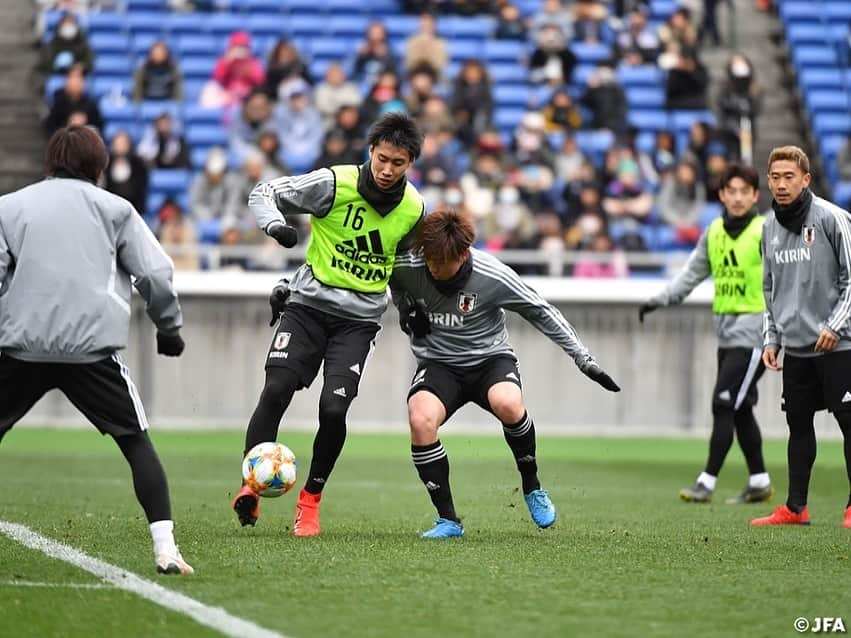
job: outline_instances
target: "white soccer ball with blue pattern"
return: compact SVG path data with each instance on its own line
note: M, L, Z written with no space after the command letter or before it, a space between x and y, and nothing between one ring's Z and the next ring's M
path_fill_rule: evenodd
M277 497L286 493L295 485L296 479L297 462L294 453L285 445L275 442L264 442L256 445L246 454L242 466L243 477L247 486L262 497Z

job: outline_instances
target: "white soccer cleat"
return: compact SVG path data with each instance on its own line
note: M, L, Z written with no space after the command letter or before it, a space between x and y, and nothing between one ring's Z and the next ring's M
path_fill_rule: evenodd
M156 554L157 572L163 574L193 574L194 570L189 564L185 562L176 546L174 552Z

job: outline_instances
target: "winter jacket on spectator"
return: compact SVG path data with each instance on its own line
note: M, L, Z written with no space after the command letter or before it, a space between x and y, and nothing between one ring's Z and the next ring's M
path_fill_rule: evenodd
M263 66L251 53L251 43L249 33L240 31L233 33L230 37L226 53L217 61L213 71L212 77L229 95L232 101L237 102L242 101L255 88L263 85L265 78Z
M148 100L168 100L179 101L183 100L182 87L182 77L165 43L157 42L151 47L148 58L135 72L134 77L133 99L137 101Z
M85 83L81 71L73 71L66 76L65 87L54 92L53 103L45 122L45 128L49 136L59 128L66 126L69 116L76 111L84 111L87 117L87 123L101 130L104 122L96 101L85 92Z
M67 73L73 66L80 65L85 73L91 72L93 66L94 54L89 44L88 39L73 15L67 14L60 21L51 40L43 45L38 69L45 74Z

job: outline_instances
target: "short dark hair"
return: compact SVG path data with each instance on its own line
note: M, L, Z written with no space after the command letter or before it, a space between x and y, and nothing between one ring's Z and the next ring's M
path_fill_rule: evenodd
M752 187L755 191L759 190L759 176L757 171L751 166L745 164L735 163L731 163L722 174L720 182L720 186L722 189L726 188L730 181L735 178L739 178Z
M443 263L460 258L471 246L475 238L475 225L468 215L460 213L454 209L448 208L433 212L425 217L418 225L413 242L414 253L422 254L425 259Z
M69 126L57 130L50 139L47 146L45 158L46 175L55 176L64 176L96 182L107 165L108 159L108 153L104 143L99 134L92 126Z
M423 141L423 136L413 119L405 113L399 112L388 112L375 122L368 135L368 146L372 148L383 142L407 151L412 161L416 160L420 155Z

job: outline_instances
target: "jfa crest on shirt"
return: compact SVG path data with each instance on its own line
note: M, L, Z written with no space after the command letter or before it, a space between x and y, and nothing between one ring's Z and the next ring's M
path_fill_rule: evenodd
M274 348L277 350L282 350L286 348L290 342L291 334L290 332L281 332L276 335L274 343Z
M479 294L475 293L460 291L458 295L458 308L463 314L470 313L474 308Z
M803 226L801 232L801 236L803 241L807 246L811 246L814 242L815 238L815 231L816 229L814 225L807 226Z

